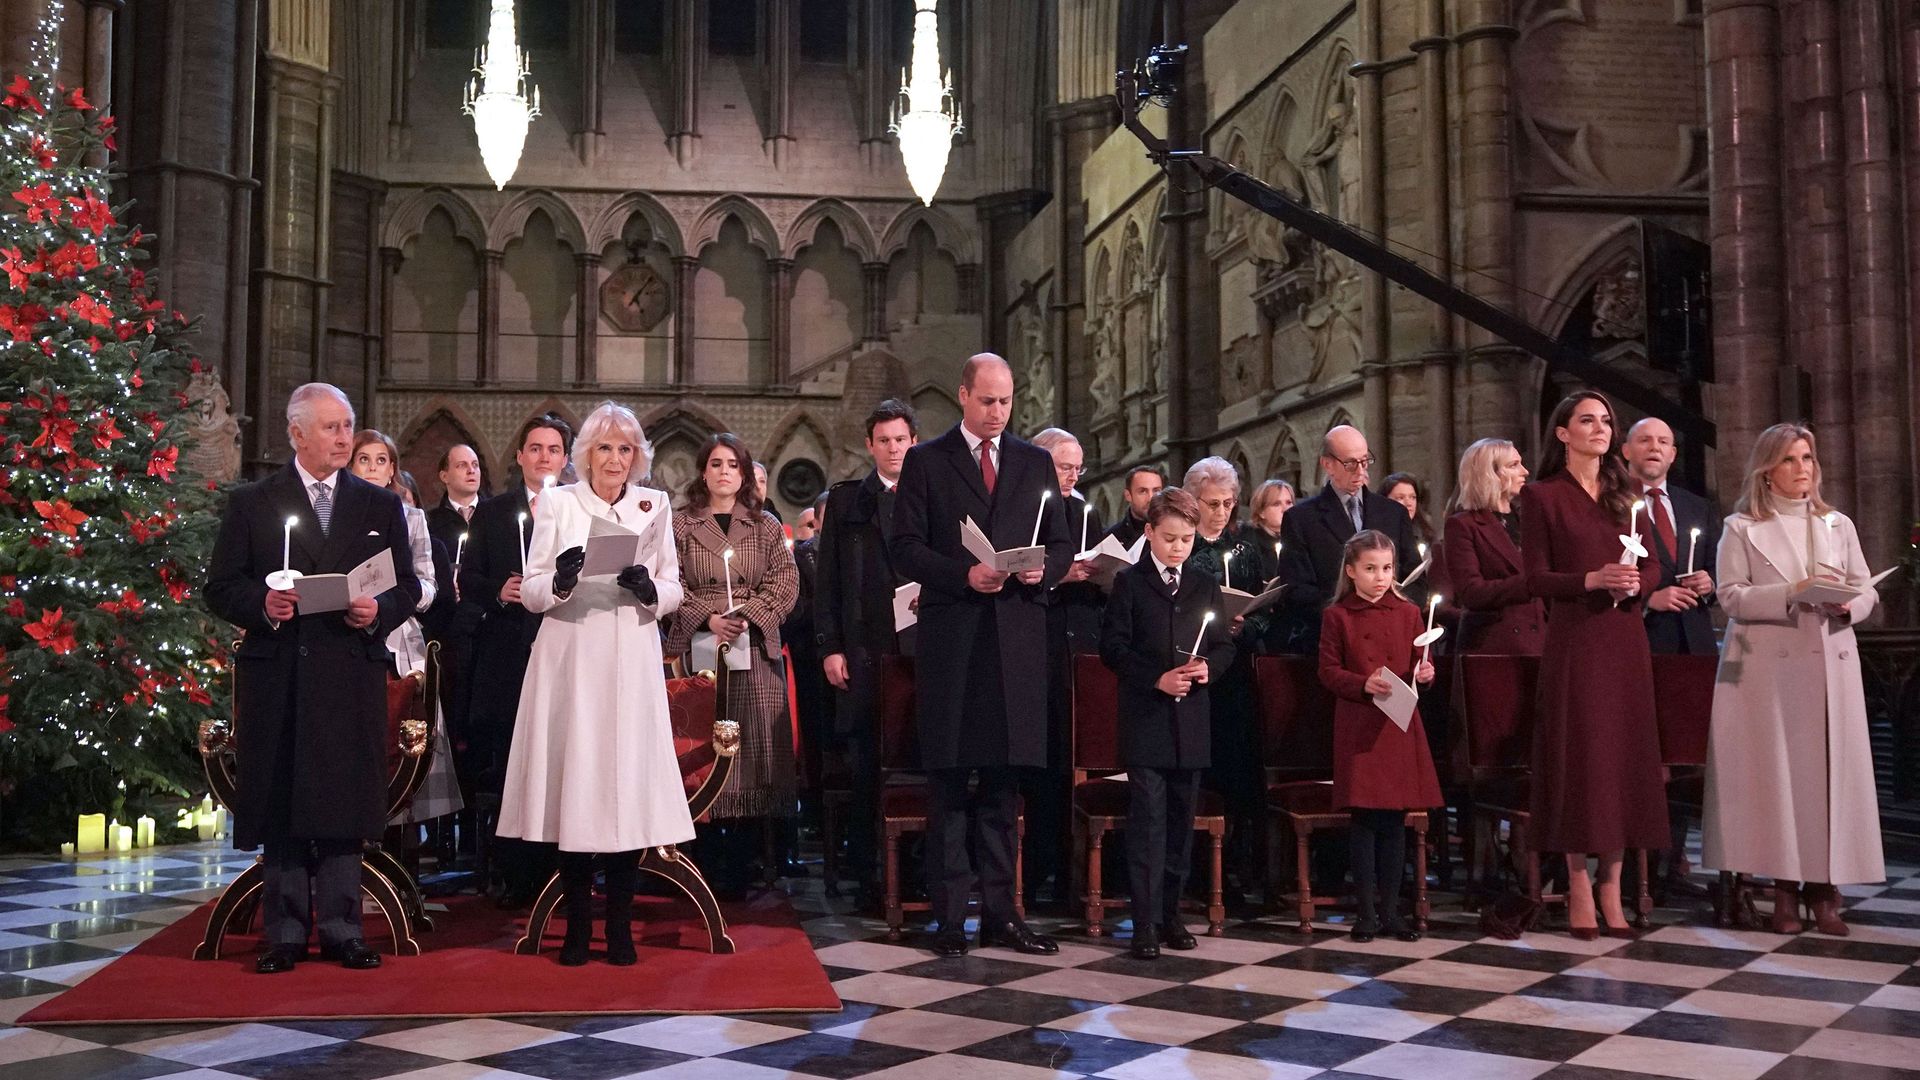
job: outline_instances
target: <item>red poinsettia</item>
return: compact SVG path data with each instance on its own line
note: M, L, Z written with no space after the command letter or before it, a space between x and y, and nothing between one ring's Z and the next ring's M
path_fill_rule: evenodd
M97 605L99 609L115 615L136 615L142 610L143 602L132 589L123 590L119 600L102 601Z
M67 201L73 210L72 218L75 223L87 231L102 235L117 222L108 204L96 197L90 188L83 188L83 197L70 197Z
M25 617L25 607L23 599L17 597L10 599L5 609L6 615L11 618L20 619Z
M40 431L30 446L37 448L52 448L60 452L71 453L73 449L73 438L79 427L77 422L68 417L43 415L40 419Z
M159 576L175 603L184 603L192 593L185 577L171 564L162 564L159 568Z
M79 273L99 267L100 259L97 247L91 244L83 245L70 241L50 255L44 255L39 262L52 272L56 280L64 280L75 276ZM37 269L37 265L25 269Z
M114 319L111 307L88 294L81 293L69 304L59 310L68 317L102 326L109 326Z
M25 206L29 223L39 223L43 218L49 221L57 220L62 208L61 198L52 193L50 184L43 182L36 186L23 188L13 193L13 198Z
M45 114L45 107L38 97L31 92L31 87L24 74L16 74L13 80L6 88L6 94L0 105L10 109L30 108L37 113Z
M72 537L77 535L78 526L89 520L89 515L72 507L65 499L51 501L35 500L32 505L45 521L47 528L51 531Z
M169 446L163 449L154 449L148 464L147 474L161 478L164 482L171 482L172 476L177 467L178 457L178 448Z
M0 305L0 329L10 333L14 341L20 342L28 341L39 324L47 319L49 313L42 305L31 303L14 306Z
M43 136L36 134L30 140L29 153L35 158L42 169L53 169L57 161L57 155L52 147Z
M96 425L93 437L93 443L96 449L106 450L110 448L113 441L123 437L123 433L118 429L115 419L111 416L105 416Z
M49 611L44 609L41 619L26 624L23 628L27 635L32 638L42 647L61 655L72 652L77 646L74 634L74 625L63 618L63 608L57 607Z
M40 272L44 268L41 258L28 260L19 247L0 249L0 270L6 273L10 287L17 290L25 290L30 283L29 274Z
M70 107L81 110L91 110L95 107L84 98L83 88L76 87L68 93L67 103Z

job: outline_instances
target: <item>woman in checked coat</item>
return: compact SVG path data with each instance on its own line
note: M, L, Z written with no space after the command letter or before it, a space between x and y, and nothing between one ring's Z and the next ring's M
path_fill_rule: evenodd
M668 655L689 655L710 635L750 652L750 668L735 672L728 685L727 716L741 724L741 743L731 782L710 810L711 825L702 826L702 865L712 872L716 893L725 897L743 895L760 833L748 819L784 819L794 816L797 778L780 628L798 598L798 572L781 525L763 509L752 482L753 460L739 437L723 432L710 438L699 458L701 473L688 485L686 510L673 520L685 596L670 625L666 645Z

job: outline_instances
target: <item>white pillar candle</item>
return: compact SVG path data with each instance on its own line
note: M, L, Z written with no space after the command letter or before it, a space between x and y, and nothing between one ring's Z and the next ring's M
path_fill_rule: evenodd
M731 589L731 561L734 551L729 547L723 550L723 580L725 584L726 594L725 611L731 611L734 607Z
M1429 633L1433 630L1438 607L1442 601L1442 597L1436 593L1429 599L1429 615L1427 626ZM1430 658L1432 641L1431 640L1423 647L1422 660L1423 664L1427 663Z
M1198 651L1202 644L1208 627L1215 617L1213 611L1208 611L1204 615L1200 628L1196 636L1193 647L1189 652L1190 656L1198 659Z
M1695 560L1698 540L1702 530L1696 526L1689 529L1690 542L1686 567L1686 575L1694 574Z
M1040 497L1040 504L1036 514L1036 519L1031 540L1029 546L1037 546L1042 523L1044 519L1044 512L1045 506L1052 493L1050 490L1043 490Z
M1088 535L1091 511L1092 508L1090 502L1085 502L1083 507L1082 535L1079 550L1083 552L1088 549Z
M283 573L290 573L290 550L291 534L298 520L296 516L290 516L286 519L283 540Z
M76 847L74 842L63 842L60 846L60 852L63 857L73 857L76 853Z
M131 852L134 847L134 831L131 826L119 825L114 829L113 844L113 850L117 852Z
M1637 543L1639 539L1638 524L1638 515L1646 505L1644 500L1636 500L1632 505L1630 513L1630 534Z
M1223 569L1223 588L1232 589L1231 583L1230 568L1234 553L1233 551L1227 551L1222 555Z
M525 574L529 559L528 540L526 525L528 517L527 513L523 511L518 514L518 524L520 535L522 558L522 574Z
M148 848L155 846L156 838L156 822L154 818L144 815L135 820L135 843L137 847Z
M468 532L462 532L457 539L456 552L456 557L454 561L454 566L457 571L463 561L464 545L467 541L469 536Z

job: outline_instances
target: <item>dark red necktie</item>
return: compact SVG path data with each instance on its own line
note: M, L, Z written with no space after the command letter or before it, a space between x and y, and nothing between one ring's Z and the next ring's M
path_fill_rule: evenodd
M1647 492L1647 496L1655 529L1666 549L1674 559L1678 560L1677 540L1673 524L1665 508L1663 489L1652 489Z
M979 444L982 478L986 491L991 497L995 488L997 476L995 467L992 458L992 445L990 441L984 440Z

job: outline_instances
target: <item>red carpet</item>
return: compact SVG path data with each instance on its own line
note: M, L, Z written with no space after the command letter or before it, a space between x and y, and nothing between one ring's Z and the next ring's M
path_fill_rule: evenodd
M562 968L553 959L565 921L553 919L548 950L532 958L511 953L526 914L501 912L479 897L451 897L448 911L435 913L437 929L419 936L421 956L398 958L383 952L383 968L362 972L312 960L283 975L261 976L252 971L258 939L230 935L219 961L197 962L189 958L203 931L210 904L167 927L67 992L35 1008L19 1024L492 1016L541 1014L798 1012L837 1011L841 1005L793 912L783 897L764 895L751 903L725 906L736 954L711 955L698 917L685 902L641 897L635 915L640 961L632 968L607 965L597 936L593 962L581 968ZM384 922L370 913L366 923L374 947L384 948Z

